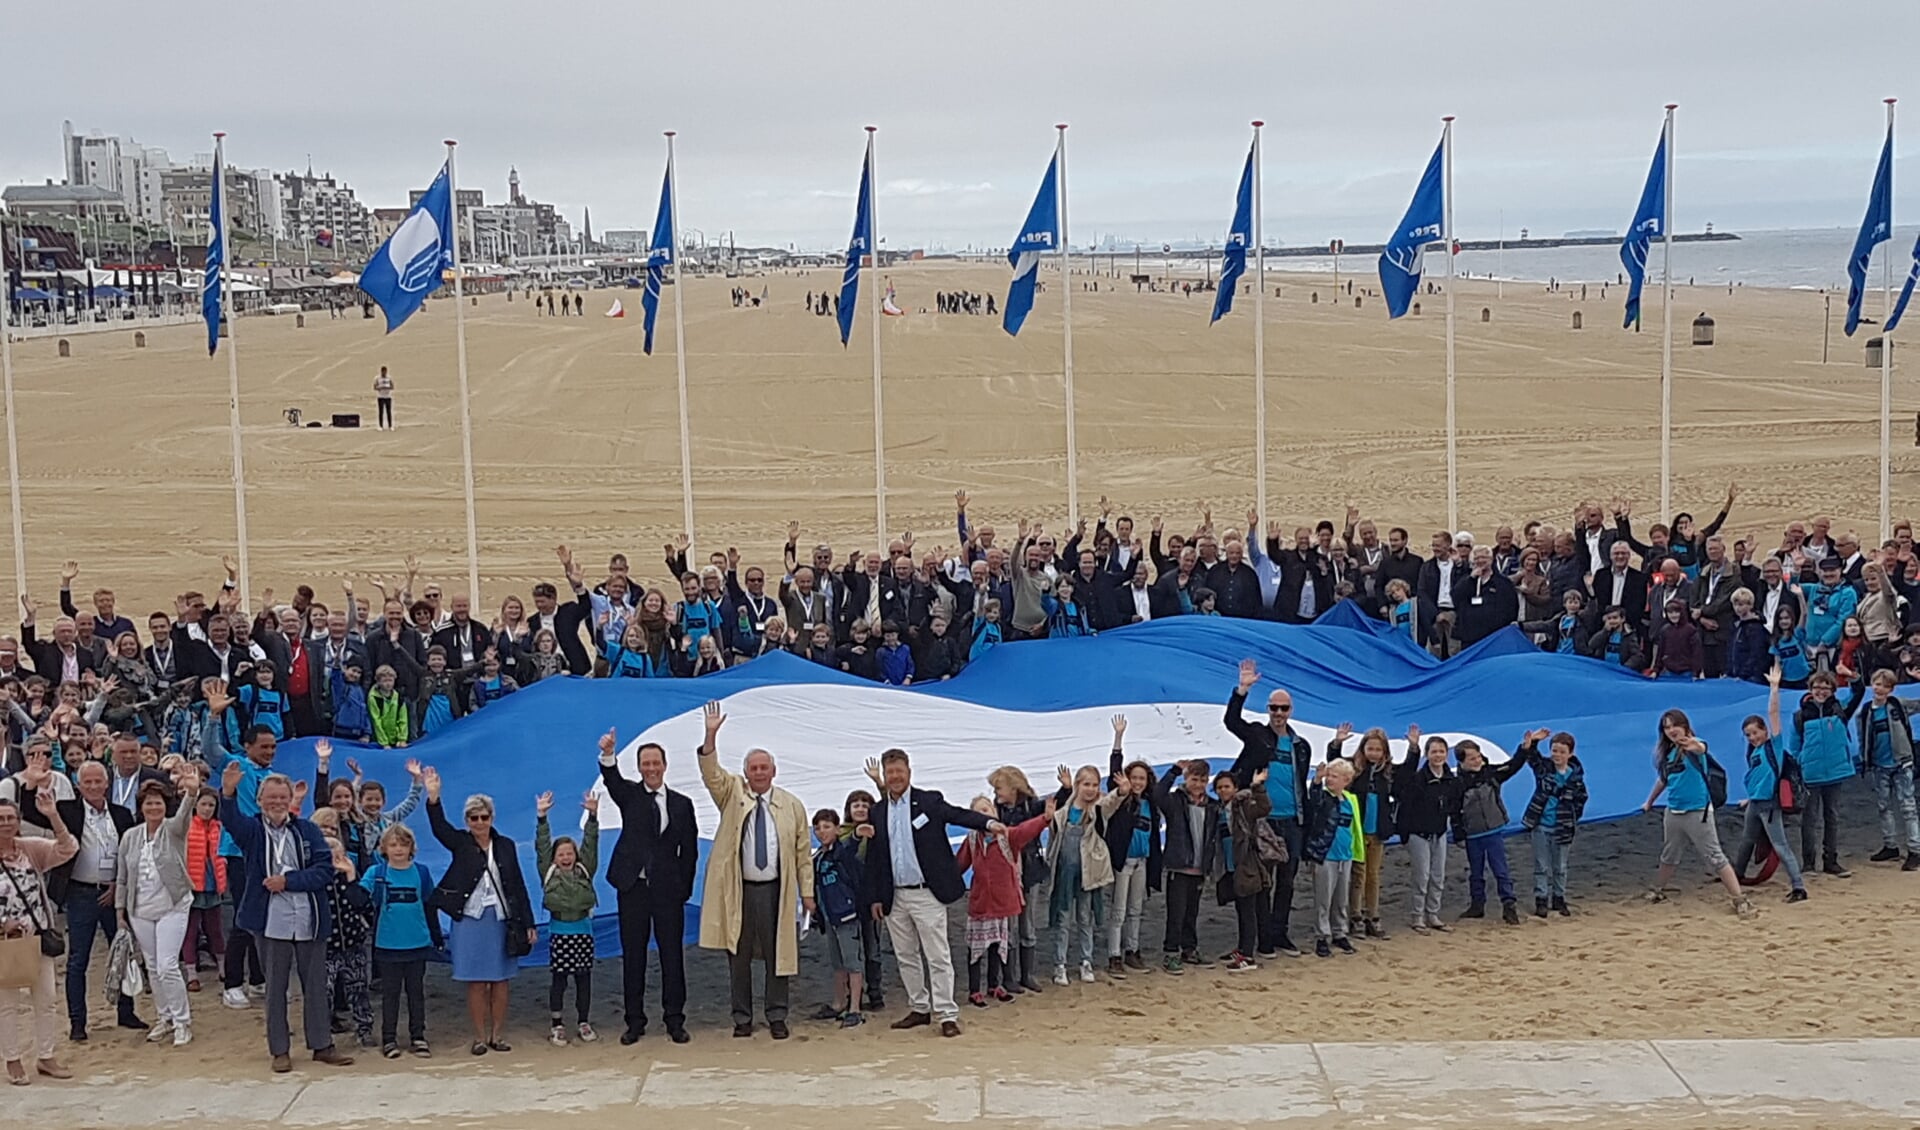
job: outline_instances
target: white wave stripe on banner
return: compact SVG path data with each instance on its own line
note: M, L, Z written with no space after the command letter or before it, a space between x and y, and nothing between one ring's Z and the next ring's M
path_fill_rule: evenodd
M1215 772L1231 767L1241 745L1223 724L1224 703L1154 703L1113 705L1047 712L1012 711L878 686L784 685L748 689L722 700L727 720L717 739L721 767L737 774L748 750L765 747L777 760L776 784L800 797L810 813L823 807L840 811L847 793L857 788L875 791L863 771L864 762L895 746L910 753L916 787L941 791L951 803L965 807L976 795L988 793L987 773L1007 763L1023 768L1042 798L1057 787L1056 768L1091 765L1106 773L1112 746L1112 715L1126 714L1125 756L1163 767L1177 761L1206 758ZM622 774L637 781L637 750L643 743L658 743L668 751L668 785L693 799L702 838L711 839L719 817L700 779L695 752L705 732L699 709L666 719L635 736L623 735L618 760ZM1295 730L1311 743L1318 763L1335 727L1295 721ZM1492 762L1506 759L1505 747L1479 734L1440 731L1449 743L1472 737ZM620 811L609 802L599 808L602 831L620 828ZM1389 734L1395 759L1404 754L1404 733ZM1348 754L1358 749L1359 732L1345 743ZM595 775L591 789L605 800L604 787ZM1246 717L1264 722L1264 711Z

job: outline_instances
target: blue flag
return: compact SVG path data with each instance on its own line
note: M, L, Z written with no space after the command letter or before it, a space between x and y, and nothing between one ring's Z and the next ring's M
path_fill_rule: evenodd
M871 200L872 155L870 149L863 163L855 221L848 248L837 312L837 316L843 348L847 345L854 320L863 256L875 254L875 266L879 265L874 245Z
M1379 270L1390 318L1398 318L1406 313L1421 282L1424 247L1444 237L1445 211L1444 188L1444 141L1436 149L1420 181L1408 210L1396 231L1387 242L1379 261Z
M360 288L385 312L388 334L400 327L443 282L443 272L454 263L456 233L449 168L445 165L404 221L370 259L359 280Z
M1892 214L1893 135L1890 125L1875 176L1866 213L1848 265L1849 285L1844 333L1851 336L1860 323L1867 274L1873 248L1891 237Z
M1914 260L1897 301L1883 328L1883 334L1891 334L1897 327L1920 278L1920 238L1916 238L1913 256Z
M1639 324L1641 314L1641 297L1650 245L1654 239L1664 237L1667 231L1666 200L1666 165L1667 139L1664 126L1640 201L1621 248L1620 256L1630 280L1622 328L1632 328Z
M214 158L209 213L210 234L204 262L201 302L203 317L207 326L209 357L216 355L222 314L222 271L225 259L224 234L224 183L222 154L217 146Z
M1250 149L1238 190L1235 212L1223 252L1222 268L1210 323L1215 322L1230 311L1238 280L1245 271L1248 250L1253 238L1253 190L1255 171L1253 153Z
M672 195L672 172L670 163L663 182L657 216L649 250L646 279L642 297L644 335L643 350L648 356L652 352L654 328L666 271L673 263L676 243Z
M1031 309L1037 284L1037 274L1041 255L1059 249L1059 215L1057 191L1058 155L1050 162L1035 200L1020 232L1007 254L1014 273L1003 311L1003 328L1011 335L1017 335Z

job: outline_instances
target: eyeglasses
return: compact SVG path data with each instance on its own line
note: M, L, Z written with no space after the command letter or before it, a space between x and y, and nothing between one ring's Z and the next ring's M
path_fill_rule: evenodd
M1269 704L1267 708L1271 713L1289 713L1292 706L1284 704Z
M481 813L476 813L465 816L468 823L490 823L492 819L491 814Z

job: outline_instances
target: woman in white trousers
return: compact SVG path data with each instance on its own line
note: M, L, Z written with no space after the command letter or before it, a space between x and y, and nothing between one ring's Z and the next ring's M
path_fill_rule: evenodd
M200 784L197 775L189 770L181 782L182 795L172 817L167 815L168 791L159 781L149 781L139 789L136 803L140 821L123 834L119 849L116 906L122 926L131 929L139 945L150 979L159 1017L148 1033L148 1042L159 1042L171 1034L176 1048L191 1043L191 1012L180 960L193 897L186 865L186 841Z

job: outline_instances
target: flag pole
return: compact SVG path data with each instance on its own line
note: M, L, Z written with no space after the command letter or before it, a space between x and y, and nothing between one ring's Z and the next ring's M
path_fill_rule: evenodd
M1883 255L1883 283L1885 303L1882 324L1882 349L1881 360L1879 502L1880 538L1883 543L1890 538L1892 529L1890 469L1892 337L1887 325L1893 310L1892 260L1893 254L1892 194L1889 190L1887 248ZM1888 98L1884 100L1886 107L1888 138L1893 138L1896 98Z
M23 596L28 592L20 483L13 371L11 352L11 294L0 295L0 375L4 380L4 400L14 558L16 575L16 596ZM24 251L20 250L19 257L21 276L24 281Z
M452 249L456 330L456 357L460 407L467 556L470 600L473 608L481 607L480 583L477 548L477 531L468 368L464 318L465 303L462 267L457 232L446 233ZM455 162L456 141L448 138L444 143L447 150L448 189L451 205L457 213L457 178Z
M1067 159L1065 142L1067 123L1056 124L1057 135L1058 201L1061 242L1060 250L1062 273L1065 418L1066 422L1066 469L1068 484L1068 529L1072 528L1078 523L1077 452L1071 319L1070 239L1068 229Z
M1255 456L1256 491L1256 509L1264 520L1267 513L1267 442L1264 349L1264 254L1262 228L1262 183L1261 132L1264 122L1256 119L1253 123L1253 204L1252 231L1255 248L1256 279L1254 303L1254 339L1256 451Z
M685 529L689 544L687 560L691 560L694 549L694 513L692 488L687 374L684 341L681 259L682 249L679 245L679 216L677 200L677 177L674 158L674 141L677 131L664 131L668 152L667 175L670 210L673 218L673 238L672 259L674 290L674 310L683 505Z
M1673 290L1672 276L1673 228L1672 202L1675 171L1673 157L1675 113L1678 104L1667 104L1664 131L1662 227L1663 249L1663 340L1661 401L1660 492L1660 521L1672 514L1671 495L1671 449Z
M869 279L868 285L873 357L873 417L875 452L875 480L877 551L884 554L889 543L884 450L884 418L882 394L881 310L878 280ZM870 242L871 267L861 268L878 272L879 265L877 210L877 186L875 182L875 135L878 128L870 125L865 128L867 133L866 172L868 223Z
M233 252L229 237L230 225L226 205L224 150L224 132L215 132L214 191L220 198L221 293L222 317L228 328L227 356L230 391L230 430L232 473L235 501L239 595L242 609L250 609L248 534L239 400L240 390L238 369L231 264ZM9 426L11 430L11 404L9 404Z
M1446 300L1446 443L1448 526L1450 530L1459 530L1455 386L1455 279L1452 177L1452 126L1455 116L1443 116L1444 214L1444 234L1447 271Z

